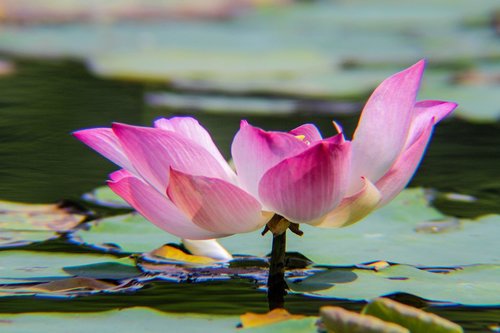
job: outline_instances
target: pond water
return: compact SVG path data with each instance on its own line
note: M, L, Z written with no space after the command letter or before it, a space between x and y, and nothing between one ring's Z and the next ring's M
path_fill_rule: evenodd
M100 79L88 73L84 65L75 61L15 59L17 70L14 76L0 78L0 198L5 200L40 203L56 202L65 199L79 202L82 194L104 184L106 175L116 168L69 135L74 130L87 127L108 126L112 121L148 125L157 117L190 114L194 114L209 130L227 157L231 139L239 125L240 115L202 113L197 110L154 108L144 103L145 93L157 89L166 89L160 85ZM424 161L411 185L429 188L435 206L447 215L472 218L489 213L500 213L500 179L498 175L500 168L500 123L475 124L451 118L438 126ZM148 306L171 312L191 312L225 314L240 314L246 311L265 312L267 308L265 294L250 281L236 279L231 281L191 284L153 284L134 294L103 295L73 299L67 306L68 301L47 298L29 299L18 297L0 298L0 312L73 311L77 312L98 311L138 305ZM333 116L322 113L309 113L306 104L293 115L281 116L272 114L246 117L251 123L267 129L290 129L305 122L314 122L325 135L333 132L329 121L333 117L343 125L347 133L352 133L357 121L357 114ZM499 321L500 313L499 308L461 307L443 307L431 306L426 309L461 324L470 331L484 331L487 326ZM287 308L294 313L317 314L318 307L333 301L295 295L287 297ZM38 246L39 251L79 251L63 242L49 242ZM445 193L458 193L473 196L475 200L452 200ZM357 310L363 305L356 302L335 301L340 305ZM399 297L418 305L418 299L403 295ZM351 105L356 108L362 100L357 100Z

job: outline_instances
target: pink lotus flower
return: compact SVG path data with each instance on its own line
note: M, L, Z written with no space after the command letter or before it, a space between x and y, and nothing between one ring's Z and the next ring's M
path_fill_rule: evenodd
M258 200L236 185L237 177L222 156L206 130L194 118L157 119L154 128L115 124L110 128L99 128L82 130L74 133L77 138L119 166L123 169L111 174L108 184L114 192L124 199L147 219L165 231L186 239L207 239L223 237L231 234L248 232L262 227L269 218L268 214L262 212L262 207Z
M115 124L110 128L85 129L74 133L77 138L124 169L110 175L109 186L151 222L170 233L187 239L209 239L255 230L264 226L275 213L294 223L306 223L322 227L338 227L354 223L372 211L388 202L404 188L418 166L435 124L457 107L454 103L435 101L415 102L425 63L421 61L413 66L386 79L374 92L365 106L352 142L345 140L342 132L325 140L314 125L305 124L289 132L269 132L253 127L244 121L232 144L232 153L237 173L233 172L216 147L207 131L195 120L189 117L156 120L154 128Z
M419 164L432 133L434 125L456 108L456 103L437 101L415 101L425 65L423 60L411 67L388 78L379 85L369 99L362 112L358 125L351 142L345 140L341 128L334 123L339 134L325 140L314 125L305 124L289 132L266 132L243 122L232 144L232 154L241 186L259 200L267 211L273 211L294 223L306 223L321 227L339 227L351 224L361 219L375 209L384 205L394 198L408 183Z

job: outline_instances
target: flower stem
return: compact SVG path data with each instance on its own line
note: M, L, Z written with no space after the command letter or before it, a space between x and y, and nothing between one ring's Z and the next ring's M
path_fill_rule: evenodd
M286 235L286 228L284 231L278 234L273 234L272 249L267 286L268 288L268 299L269 309L271 310L284 307L284 297L286 293L287 286L284 278L285 268Z

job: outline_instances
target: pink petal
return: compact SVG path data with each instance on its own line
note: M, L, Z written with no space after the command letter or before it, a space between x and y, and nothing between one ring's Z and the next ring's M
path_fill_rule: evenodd
M364 218L376 208L382 197L379 191L371 182L364 178L363 179L363 186L361 190L354 195L343 199L338 207L326 214L326 216L313 225L317 227L330 228L346 227Z
M210 135L206 129L200 125L196 119L189 117L175 117L169 119L163 118L156 120L154 124L156 128L175 132L203 147L217 160L229 177L234 179L237 177L228 164L213 141Z
M202 228L217 233L231 234L249 232L257 229L264 225L267 221L261 213L261 205L256 199L238 187L220 179L190 175L171 169L170 178L170 183L168 189L168 195L174 204L180 209L196 224Z
M322 137L319 131L315 125L311 124L304 124L290 131L289 133L295 136L304 136L304 141L307 143L313 143L317 141L322 140Z
M123 148L136 170L145 180L156 188L160 193L165 193L168 182L169 168L173 167L181 171L196 175L203 175L226 179L227 175L220 165L208 151L200 146L174 132L153 128L140 127L121 124L113 124L113 130L120 141Z
M376 186L382 194L382 199L378 205L380 207L386 204L390 201L403 190L415 172L423 156L423 154L430 139L435 121L434 119L430 119L427 125L421 134L401 155L390 169L376 184Z
M423 60L413 66L386 79L377 87L369 99L362 113L352 141L352 166L351 183L348 193L356 193L361 186L360 177L364 176L372 181L376 181L387 172L403 149L413 115L415 100L419 87L425 64Z
M339 135L330 139L318 142L305 151L295 156L286 159L265 173L259 185L259 192L261 200L265 206L290 220L298 223L303 222L308 223L322 216L336 207L344 196L348 180L350 156L350 142L343 142L343 136Z
M426 128L430 120L434 118L434 124L436 124L452 112L458 105L458 104L452 102L438 101L426 101L416 102L414 114L410 127L408 137L405 144L405 148L410 147Z
M135 176L123 168L110 174L109 176L111 181L116 182L117 182L126 177L130 177Z
M151 222L160 228L170 233L182 238L195 239L208 239L227 236L226 234L215 233L201 228L193 223L165 196L156 191L155 189L136 177L131 176L122 178L118 181L109 181L108 184L113 191L124 199L142 215Z
M245 121L243 121L240 128L233 141L231 150L234 162L241 185L245 189L257 198L259 193L258 184L263 174L268 170L286 158L295 155L308 148L307 144L293 135L288 133L280 132L267 132L250 125Z
M118 139L111 128L95 128L91 129L87 129L74 132L73 135L78 139L114 163L121 167L134 172L135 170L124 152Z

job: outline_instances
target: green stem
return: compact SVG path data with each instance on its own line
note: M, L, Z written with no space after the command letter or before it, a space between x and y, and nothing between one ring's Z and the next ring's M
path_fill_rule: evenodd
M285 268L286 235L286 230L279 235L273 235L272 249L267 286L268 288L268 299L269 309L271 310L284 307L284 297L286 294L286 290L287 286L284 278Z

